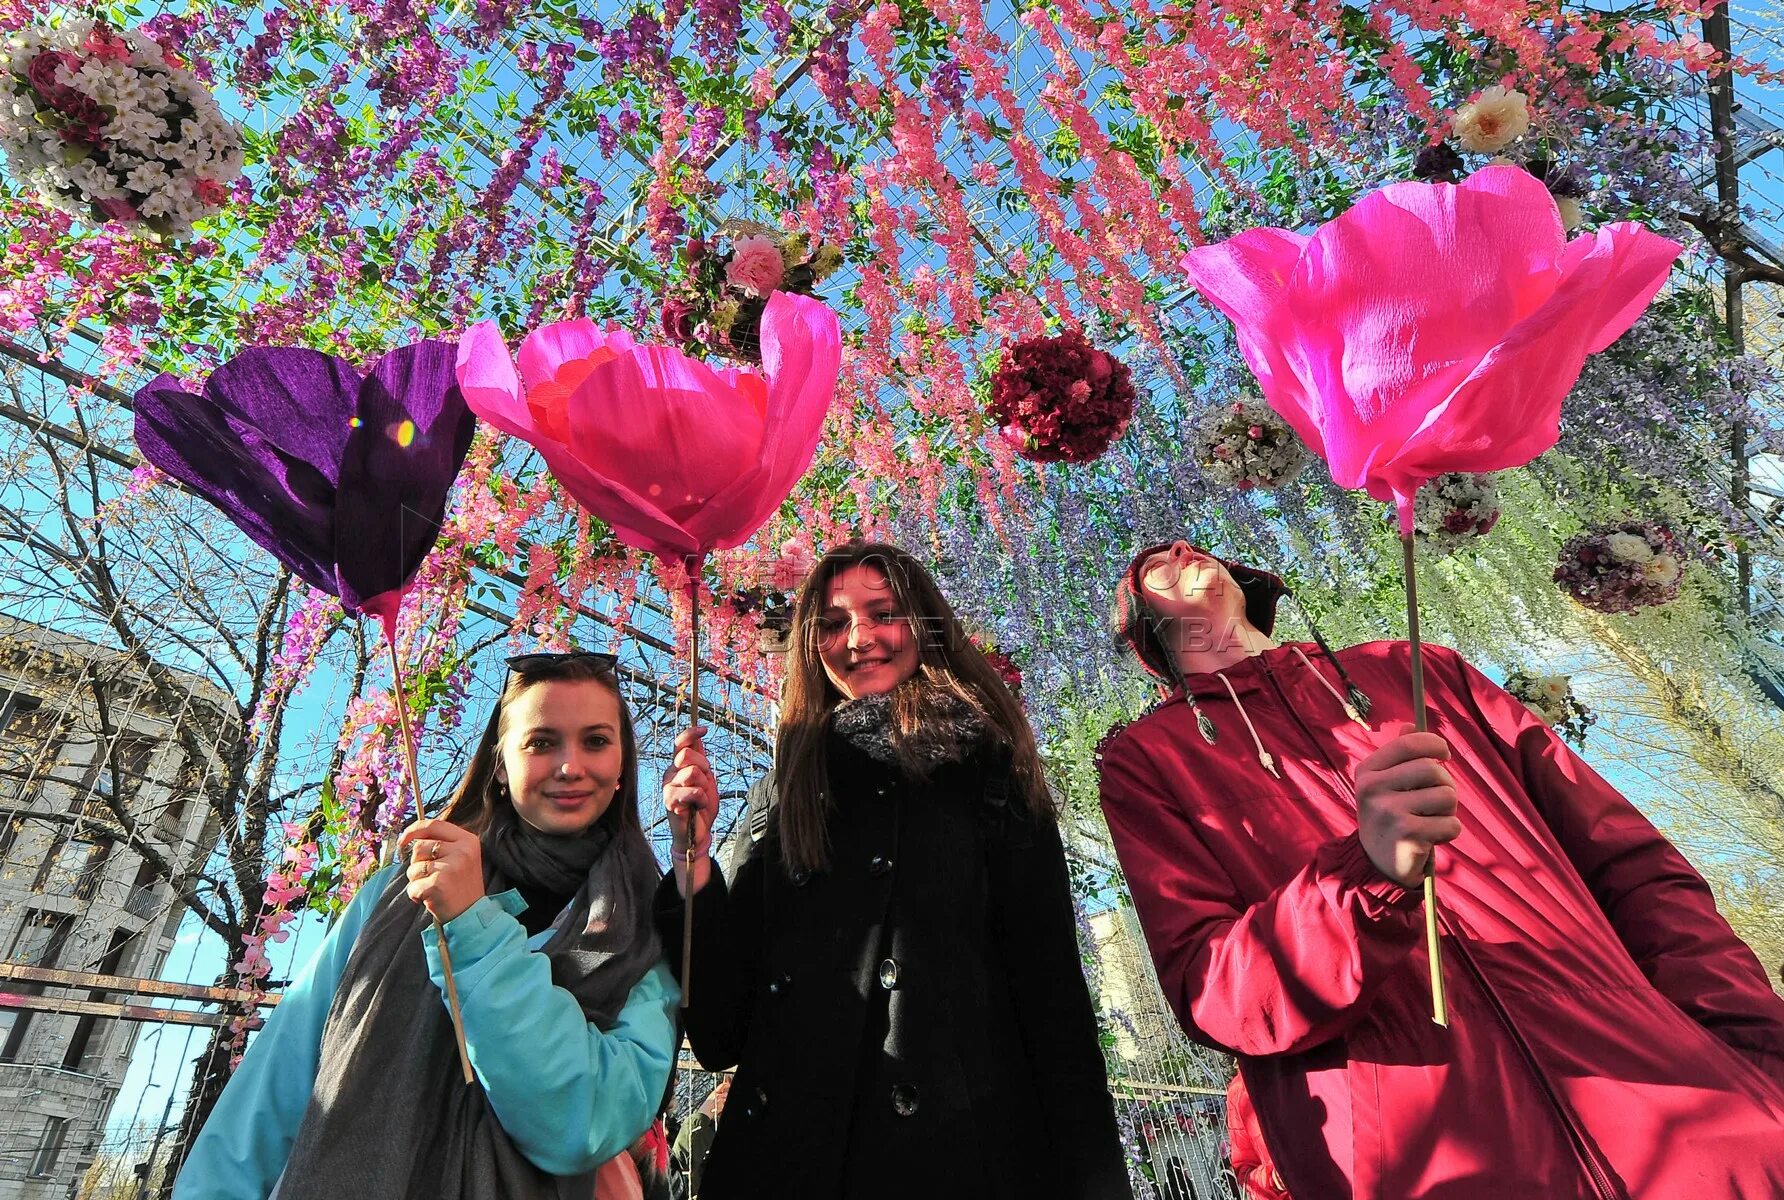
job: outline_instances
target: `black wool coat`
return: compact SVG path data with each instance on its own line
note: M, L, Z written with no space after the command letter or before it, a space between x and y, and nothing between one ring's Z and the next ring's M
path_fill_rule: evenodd
M1014 810L1006 797L1008 769L992 752L942 767L919 783L833 733L829 747L831 867L809 875L787 871L776 816L741 861L728 888L717 871L694 899L694 949L686 1033L706 1069L738 1069L702 1178L702 1200L869 1200L1128 1199L1131 1193L1076 936L1065 859L1057 827ZM680 967L682 903L671 874L659 890L656 914L671 964Z

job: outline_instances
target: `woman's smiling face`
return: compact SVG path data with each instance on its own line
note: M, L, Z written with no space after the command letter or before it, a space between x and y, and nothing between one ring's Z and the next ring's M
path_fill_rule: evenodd
M819 616L819 656L829 681L847 699L890 692L915 674L919 661L918 643L909 618L885 574L873 566L858 563L839 572L830 580L823 608Z
M624 768L618 695L596 679L545 681L528 688L510 701L505 709L497 779L508 785L516 812L529 825L545 833L576 836L591 827L607 810L616 795Z

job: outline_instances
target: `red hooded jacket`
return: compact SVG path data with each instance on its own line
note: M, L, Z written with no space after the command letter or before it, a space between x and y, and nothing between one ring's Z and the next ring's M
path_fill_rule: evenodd
M1343 681L1312 645L1284 644L1226 670L1185 681L1218 737L1207 745L1181 692L1104 743L1101 801L1166 995L1190 1035L1236 1054L1275 1164L1296 1200L1536 1200L1724 1200L1784 1197L1784 1007L1757 960L1717 912L1709 889L1680 853L1528 710L1447 648L1428 647L1426 671L1431 728L1449 741L1464 833L1436 854L1451 1028L1432 1024L1419 897L1379 874L1359 843L1353 782L1359 763L1383 741L1342 708ZM1369 643L1337 653L1348 676L1373 700L1372 724L1412 720L1407 644Z

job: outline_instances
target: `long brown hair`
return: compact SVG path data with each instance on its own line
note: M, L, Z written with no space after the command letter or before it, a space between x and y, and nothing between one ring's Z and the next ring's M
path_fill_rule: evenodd
M906 551L885 543L853 541L825 553L801 587L793 612L790 649L775 756L775 772L783 853L789 870L822 870L829 865L828 817L831 810L826 755L830 715L844 698L828 678L819 654L820 622L831 581L849 567L867 566L884 576L900 609L910 621L919 656L916 674L893 691L890 698L894 747L924 719L923 697L932 691L946 691L980 712L995 737L1011 752L1012 801L1033 816L1055 819L1034 736L1014 695L968 636L927 570Z
M486 834L504 808L512 810L512 793L496 779L509 706L525 691L545 683L594 681L612 692L618 702L622 770L615 796L596 824L611 823L616 833L628 829L643 830L637 799L637 756L632 719L613 668L603 659L573 655L528 663L524 668L511 668L501 694L463 776L443 812L444 819L480 836Z

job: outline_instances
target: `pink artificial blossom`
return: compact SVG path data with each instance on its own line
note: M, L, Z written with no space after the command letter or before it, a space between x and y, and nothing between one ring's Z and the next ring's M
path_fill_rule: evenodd
M1238 344L1270 404L1328 464L1335 483L1398 504L1402 534L1412 533L1412 498L1423 483L1445 472L1490 472L1523 465L1556 443L1561 401L1576 382L1587 355L1603 350L1636 320L1666 280L1681 246L1627 221L1567 242L1556 205L1542 183L1519 167L1487 167L1460 184L1404 182L1381 188L1308 236L1277 228L1255 228L1217 245L1196 248L1183 261L1192 283L1235 324Z
M751 235L740 238L734 243L732 257L726 268L727 283L756 296L766 296L779 287L784 277L785 268L780 249L771 238L764 235Z

